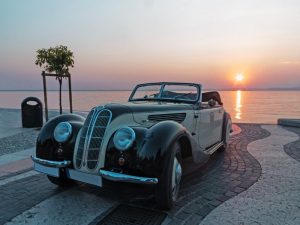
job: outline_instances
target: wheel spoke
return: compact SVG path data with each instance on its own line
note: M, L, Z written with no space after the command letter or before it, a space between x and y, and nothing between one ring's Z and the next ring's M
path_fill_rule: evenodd
M172 175L172 197L174 201L176 200L179 190L182 173L182 169L181 166L176 157L175 156L174 161Z
M172 178L172 188L173 190L176 185L176 169L178 162L177 158L175 156L173 165Z

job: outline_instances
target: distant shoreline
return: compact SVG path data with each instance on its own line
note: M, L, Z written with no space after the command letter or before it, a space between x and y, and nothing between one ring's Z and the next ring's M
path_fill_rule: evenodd
M204 91L218 90L219 91L239 91L237 90L246 91L300 91L300 88L270 88L254 89L248 88L250 89L204 89ZM80 92L97 91L132 91L132 89L124 90L115 90L117 89L109 90L101 90L97 89L85 90L75 89L77 90L72 90L72 92L77 91L75 92ZM16 90L0 90L0 92L12 92L17 91L24 92L31 91L36 92L40 92L44 90L40 89L42 90L20 90L14 89ZM53 89L49 90L46 90L52 92L57 91L59 90ZM68 92L68 90L61 90L64 92Z

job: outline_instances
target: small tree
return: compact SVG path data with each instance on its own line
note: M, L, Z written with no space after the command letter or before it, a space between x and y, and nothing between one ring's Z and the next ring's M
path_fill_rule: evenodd
M48 49L41 49L37 50L37 54L35 64L39 66L44 68L46 72L52 73L53 72L57 75L56 78L59 82L59 96L60 114L62 114L62 95L61 97L62 81L63 77L69 76L70 75L69 71L69 67L74 67L74 59L73 52L69 50L68 50L67 46L59 45L61 46L51 47Z

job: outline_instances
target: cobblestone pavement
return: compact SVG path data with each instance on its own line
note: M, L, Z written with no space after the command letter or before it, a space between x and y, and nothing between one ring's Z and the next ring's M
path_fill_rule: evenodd
M64 190L65 189L58 188L50 183L49 183L47 177L41 174L25 178L0 186L0 224L3 224L8 221L12 218L22 213L22 212L31 208L35 205L48 198Z
M290 143L286 144L284 147L285 152L290 156L296 160L300 162L300 128L288 127L282 127L285 129L291 131L295 133L299 136L299 139L297 141Z
M13 135L11 136L5 137L0 139L0 156L5 154L17 152L22 150L30 148L35 146L36 142L36 139L38 135L39 131L38 129L31 129Z
M255 183L259 178L261 174L261 168L258 162L247 150L247 146L250 142L267 137L271 134L257 125L249 125L239 124L242 132L232 137L228 148L225 153L215 154L208 164L198 172L189 176L184 179L180 195L182 195L170 213L171 220L169 224L186 224L188 225L197 224L212 210L227 200L237 195L245 190Z
M257 159L261 166L262 170L262 174L258 181L246 190L233 198L225 202L214 210L202 221L201 225L221 224L224 225L248 224L277 225L296 225L300 224L300 163L285 153L284 149L284 145L295 141L299 138L296 134L286 130L279 126L275 125L261 126L272 134L269 137L255 141L249 144L247 148L250 153Z
M168 224L197 224L212 210L227 200L244 191L257 181L261 174L261 168L258 162L247 150L247 146L250 142L267 137L271 134L257 125L250 125L240 124L242 132L232 137L227 151L223 153L216 153L206 165L193 174L184 177L179 199L174 208L169 213ZM105 187L100 189L90 185L83 184L67 189L58 188L47 180L46 175L38 174L1 185L0 186L0 225L12 220L12 224L30 224L37 218L39 218L39 212L44 210L48 212L53 205L64 209L55 217L64 217L69 220L67 211L78 210L83 210L84 204L82 205L76 201L77 206L70 203L75 197L74 192L88 194L81 199L82 202L89 200L85 205L98 205L98 214L92 211L94 216L89 215L90 222L95 223L95 218L104 210L100 203L102 202L108 208L113 204L123 203L128 204L151 208L157 208L153 199L153 190L149 188L143 188L137 185L121 185L105 182ZM49 219L53 218L49 215L48 221L41 222L41 224L49 224ZM66 224L66 221L61 221L57 224ZM95 201L91 201L91 196L94 196ZM62 198L63 205L59 202Z

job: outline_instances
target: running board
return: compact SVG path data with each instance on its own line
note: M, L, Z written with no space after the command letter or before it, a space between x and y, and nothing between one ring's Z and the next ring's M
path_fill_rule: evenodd
M211 155L212 154L218 150L223 144L223 141L217 143L216 144L209 148L205 150L205 152Z

